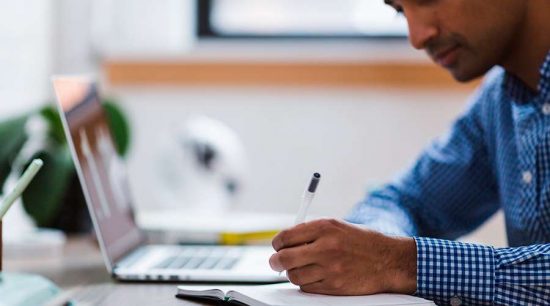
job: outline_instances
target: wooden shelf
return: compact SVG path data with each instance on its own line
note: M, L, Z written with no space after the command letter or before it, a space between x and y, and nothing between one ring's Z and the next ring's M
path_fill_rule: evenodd
M456 82L447 71L430 63L381 63L359 62L325 62L321 63L299 62L225 62L147 61L122 61L108 61L104 63L104 70L108 81L111 86L131 85L162 85L185 86L201 85L226 86L318 86L349 87L389 87L437 89L471 90L478 85L479 81L463 84Z

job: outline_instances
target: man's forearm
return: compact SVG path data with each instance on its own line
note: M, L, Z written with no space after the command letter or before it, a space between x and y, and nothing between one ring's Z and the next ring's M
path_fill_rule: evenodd
M417 228L409 213L406 212L398 203L380 198L375 195L371 195L362 202L355 206L345 220L350 223L363 225L369 228L385 234L396 236L405 236L409 237L417 235Z

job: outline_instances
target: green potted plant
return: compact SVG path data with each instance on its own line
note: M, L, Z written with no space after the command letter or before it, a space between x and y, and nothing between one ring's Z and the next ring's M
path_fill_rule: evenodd
M13 164L19 162L28 163L34 158L38 157L44 160L44 167L23 194L22 199L25 210L29 214L39 227L57 228L69 233L89 231L91 224L86 205L67 143L61 120L55 107L49 105L32 112L0 122L0 186L3 186L7 177L14 168ZM104 100L103 104L107 119L112 131L117 152L123 157L127 154L130 143L130 128L127 120L123 112L113 100ZM46 124L46 135L35 144L29 145L32 140L30 136L29 127L36 120ZM19 160L21 156L25 156L23 161Z

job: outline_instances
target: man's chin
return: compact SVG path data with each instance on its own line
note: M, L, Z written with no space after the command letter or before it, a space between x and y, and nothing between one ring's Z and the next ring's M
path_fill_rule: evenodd
M457 81L461 83L466 83L474 80L484 75L487 71L464 71L458 68L447 68L453 78Z

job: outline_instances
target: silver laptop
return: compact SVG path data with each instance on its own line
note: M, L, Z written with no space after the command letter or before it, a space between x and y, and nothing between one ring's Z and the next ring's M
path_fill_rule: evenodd
M273 251L270 246L215 246L185 245L147 245L144 236L136 224L124 163L117 154L100 100L95 82L86 77L55 77L53 82L57 98L59 112L98 239L106 267L113 277L119 280L138 281L207 281L230 282L276 282L287 280L269 268L268 260Z

